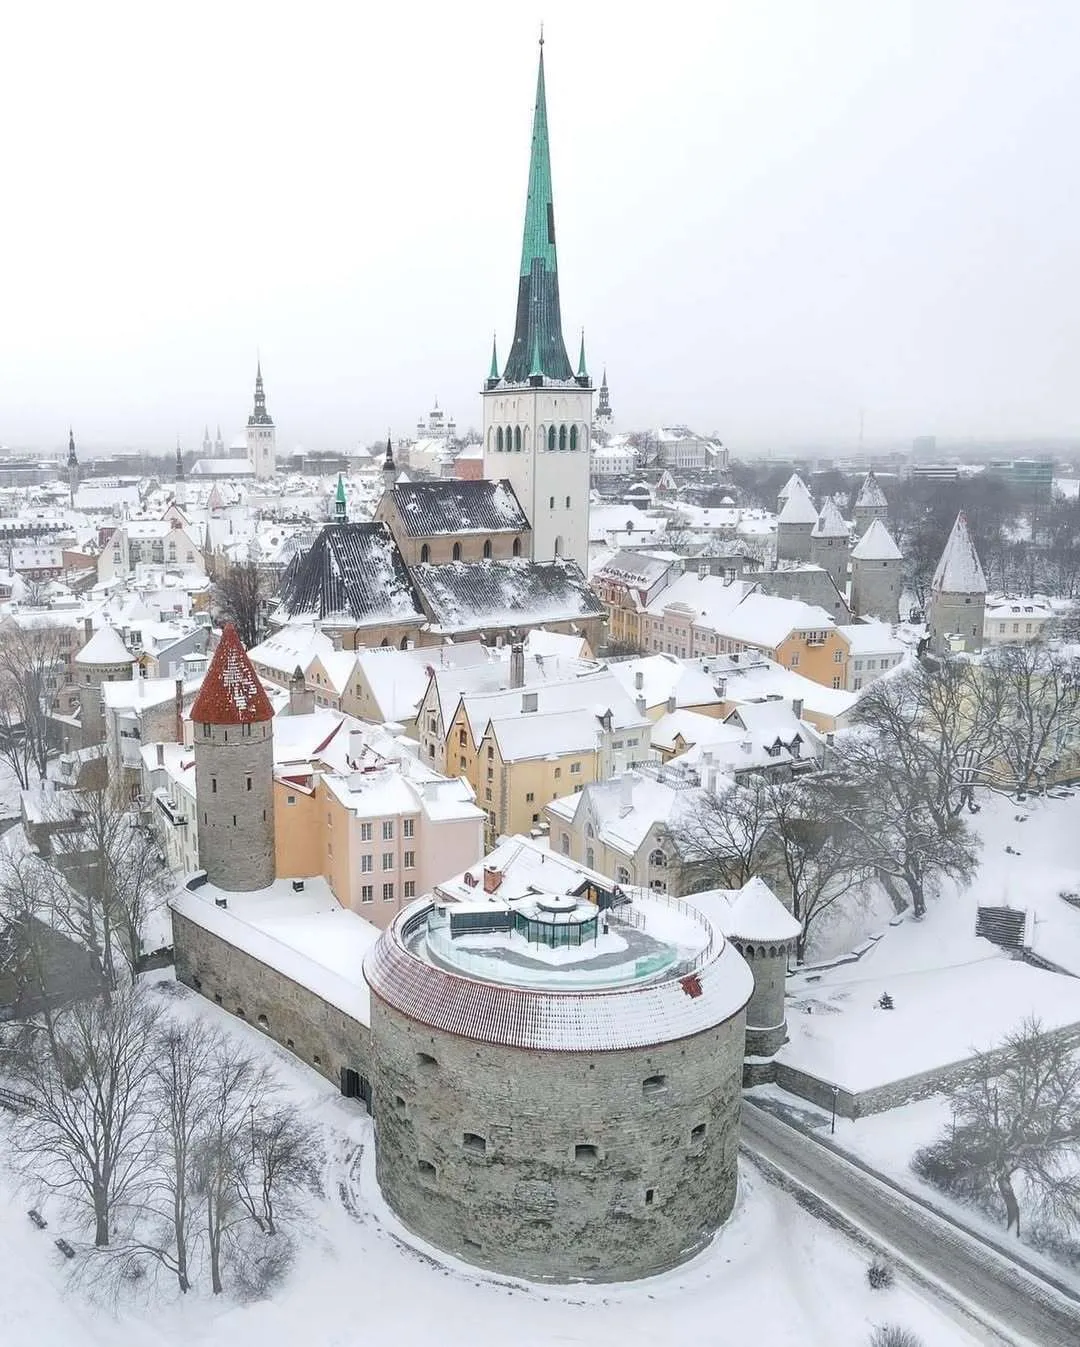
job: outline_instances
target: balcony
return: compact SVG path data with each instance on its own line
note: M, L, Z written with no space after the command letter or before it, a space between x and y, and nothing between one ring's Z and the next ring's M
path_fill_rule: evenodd
M178 811L168 797L162 791L156 791L155 796L155 802L159 810L171 827L187 827L188 820L186 816Z

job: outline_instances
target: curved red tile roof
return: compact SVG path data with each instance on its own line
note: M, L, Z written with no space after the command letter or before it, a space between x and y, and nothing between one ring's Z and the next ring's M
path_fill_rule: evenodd
M227 623L191 710L192 722L227 725L261 722L273 719L273 708L233 624Z

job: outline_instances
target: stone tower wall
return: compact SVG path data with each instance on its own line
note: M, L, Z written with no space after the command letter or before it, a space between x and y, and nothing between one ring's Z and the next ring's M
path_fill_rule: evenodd
M949 634L963 636L966 650L975 651L982 649L985 611L985 596L944 593L931 595L927 616L931 649L936 653L946 653L949 647L945 639Z
M852 612L859 616L871 616L894 624L899 618L899 600L902 583L902 562L898 560L861 560L856 558L852 560Z
M787 1039L785 994L788 962L794 951L794 942L767 945L740 941L732 938L732 942L746 961L754 977L754 990L746 1009L746 1053L751 1056L771 1056Z
M857 535L861 537L874 519L878 519L887 524L888 511L887 506L860 506L856 505L853 512L854 522Z
M373 1108L378 1139L377 1176L384 1196L410 1230L460 1258L505 1274L541 1280L620 1280L642 1277L679 1263L699 1249L730 1214L736 1195L740 1097L745 1021L743 1013L695 1037L635 1050L588 1053L530 1051L486 1044L419 1025L383 1002L372 992Z
M798 561L809 562L811 558L812 532L814 525L809 523L806 524L778 524L776 534L776 559L782 561Z
M847 583L849 550L845 539L837 538L811 538L810 553L810 563L819 566L828 572L841 595L845 595Z
M194 725L194 743L200 862L210 882L225 890L246 891L264 888L274 880L274 817L272 763L272 720L246 725Z
M125 662L124 664L76 665L77 688L80 710L81 742L86 747L103 743L106 738L101 687L105 681L117 682L131 681L133 677L132 662Z

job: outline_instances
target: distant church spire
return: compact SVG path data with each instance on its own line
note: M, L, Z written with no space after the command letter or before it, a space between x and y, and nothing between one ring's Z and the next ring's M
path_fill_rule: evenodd
M495 333L493 333L492 353L491 362L488 379L488 388L494 387L499 381L499 375L497 353L497 338Z
M184 481L184 464L180 438L177 436L175 467L174 475L176 482Z
M570 382L574 374L564 345L560 308L542 39L541 35L529 175L514 339L502 378L508 383L527 383L532 376Z
M257 363L253 411L248 421L248 426L265 425L274 425L267 409L260 359Z
M79 483L79 467L73 433L73 428L69 426L69 440L67 464L69 491L69 501L73 508L75 496Z
M397 475L397 471L393 455L391 435L388 430L385 454L382 469L384 488L388 490L393 486Z

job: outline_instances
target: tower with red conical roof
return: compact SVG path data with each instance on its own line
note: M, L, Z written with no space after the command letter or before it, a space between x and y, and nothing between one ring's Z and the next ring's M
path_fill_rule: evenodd
M275 877L273 789L273 707L232 623L225 628L192 708L199 839L199 861L210 883L225 891L253 891L269 886Z

